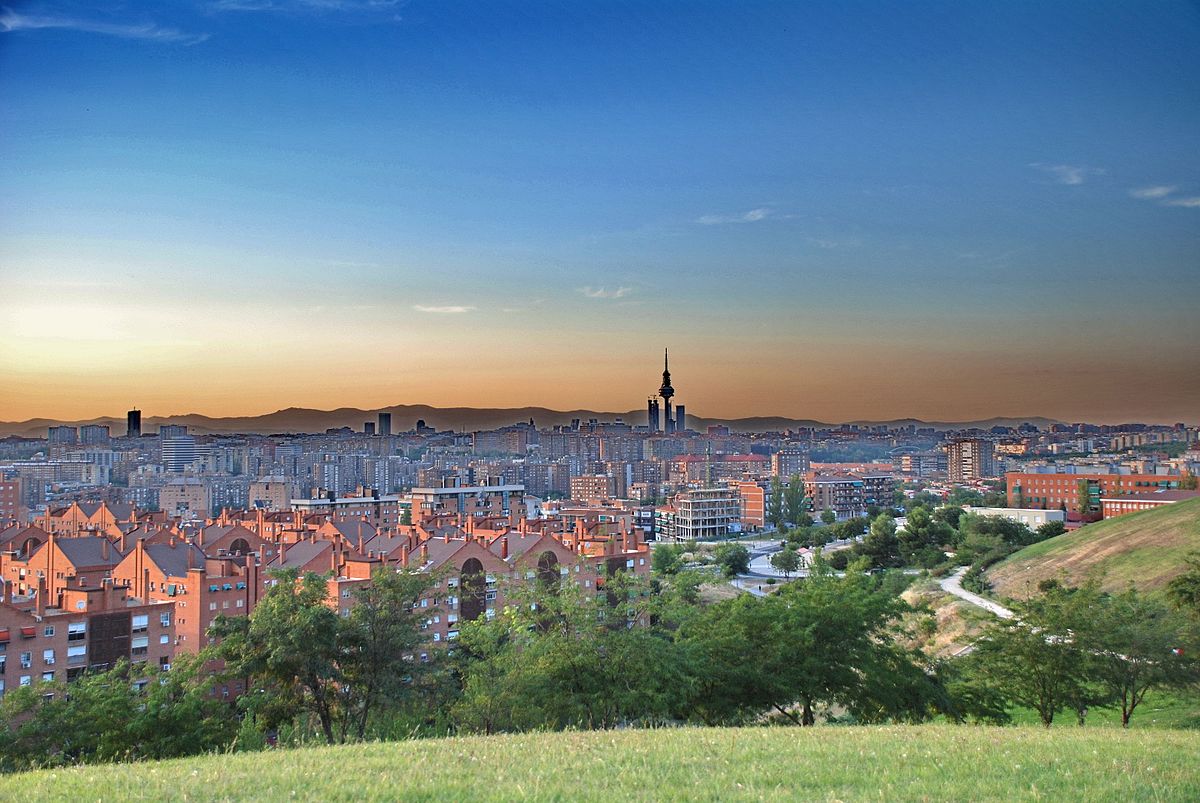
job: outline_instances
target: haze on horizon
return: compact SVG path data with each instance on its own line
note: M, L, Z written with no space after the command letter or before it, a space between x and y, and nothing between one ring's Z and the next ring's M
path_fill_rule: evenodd
M670 346L677 396L694 416L958 420L1021 415L1092 421L1196 422L1200 390L1200 12L1194 3L784 3L612 4L205 0L150 7L36 0L0 9L0 421L118 415L135 404L148 414L254 415L288 407L456 406L636 410L658 386L662 346Z

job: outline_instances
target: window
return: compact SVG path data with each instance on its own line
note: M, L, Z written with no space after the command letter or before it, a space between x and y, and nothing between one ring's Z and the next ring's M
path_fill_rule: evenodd
M32 652L21 652L19 657L20 661L20 667L24 669L32 668Z
M86 647L81 645L79 646L68 646L67 653L68 660L75 658L81 658L86 656Z
M141 615L134 615L132 618L132 628L131 632L135 634L146 632L148 629L148 615L143 614Z
M160 614L160 625L165 628L166 627L170 627L171 623L171 615L169 612Z
M52 671L42 672L41 681L45 683L52 682L54 681L54 672Z
M209 606L210 611L216 611L217 609L217 603L215 602L211 602L210 601Z
M48 638L55 636L55 629L53 625L49 625L44 628L43 635Z
M31 684L31 675L22 675L19 679L19 685L23 687L30 686Z
M149 639L145 636L136 636L131 639L131 655L135 657L143 657L147 655Z
M83 641L86 637L86 622L68 623L68 641Z
M235 606L236 608L240 608L244 607L244 600L240 599L238 599Z
M55 662L55 651L52 649L47 649L43 651L43 663L46 665L53 665Z

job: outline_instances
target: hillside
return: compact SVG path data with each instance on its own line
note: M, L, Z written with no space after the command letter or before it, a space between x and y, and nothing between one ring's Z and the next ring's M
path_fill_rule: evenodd
M1142 731L934 726L888 727L639 730L456 738L224 755L151 763L50 770L0 778L0 798L11 800L239 799L366 800L744 800L1005 800L1031 798L1070 800L1200 800L1200 733L1181 731Z
M1200 498L1189 501L1106 520L1025 548L989 570L987 577L993 585L995 596L1002 598L1024 598L1035 593L1041 581L1065 576L1070 583L1076 584L1089 577L1102 578L1102 588L1113 591L1124 590L1131 581L1141 591L1159 591L1182 570L1182 558L1191 551L1200 550Z

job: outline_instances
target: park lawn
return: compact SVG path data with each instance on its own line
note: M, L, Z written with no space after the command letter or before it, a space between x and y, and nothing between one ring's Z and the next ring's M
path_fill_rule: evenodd
M926 725L922 726L710 729L691 728L464 737L219 755L159 762L46 770L0 778L0 799L28 801L47 800L393 800L448 801L483 800L997 800L1200 800L1200 731Z
M1130 729L1200 729L1200 693L1183 693L1167 691L1156 692L1152 691L1135 710L1130 722ZM1092 708L1087 715L1085 728L1121 728L1120 708ZM1041 724L1038 714L1033 709L1015 708L1010 711L1014 724L1032 726ZM1052 728L1078 728L1075 715L1071 712L1064 712L1056 716Z

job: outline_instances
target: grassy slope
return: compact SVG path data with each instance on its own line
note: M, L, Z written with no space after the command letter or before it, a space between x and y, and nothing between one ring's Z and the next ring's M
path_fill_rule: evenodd
M917 582L901 596L909 603L923 611L910 620L910 628L915 637L912 646L919 647L928 655L938 658L949 658L976 640L985 624L993 620L991 614L940 589L936 581L930 580ZM936 628L931 634L913 625L931 615Z
M166 762L56 770L0 778L0 800L71 799L110 800L154 799L465 800L610 800L615 799L1000 800L1046 798L1069 800L1200 800L1200 734L1185 732L1125 732L1108 730L923 726L916 727L792 729L788 728L651 730L461 738L216 756Z
M1159 591L1182 570L1182 558L1189 552L1200 549L1200 498L1158 509L1125 515L1086 526L1076 531L1025 548L991 569L987 574L997 597L1022 598L1037 593L1037 584L1043 580L1057 578L1065 572L1070 582L1077 583L1091 576L1103 576L1102 585L1106 590L1123 591L1131 581L1139 590Z

